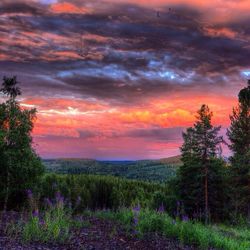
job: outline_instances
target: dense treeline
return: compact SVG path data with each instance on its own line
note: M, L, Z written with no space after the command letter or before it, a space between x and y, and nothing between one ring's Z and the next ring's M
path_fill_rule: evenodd
M110 209L115 210L122 207L129 207L133 205L140 204L144 207L151 207L160 206L163 198L167 197L167 190L166 186L155 183L150 183L139 181L135 181L109 176L85 175L81 174L77 175L66 175L46 174L42 179L40 184L36 191L39 201L43 203L46 198L52 199L53 201L56 192L60 192L65 197L66 197L72 206L78 209Z
M109 175L131 179L158 182L163 183L175 176L177 167L173 164L165 163L160 160L126 161L100 161L84 159L51 159L47 160L42 160L48 172L64 174L90 174L105 175Z

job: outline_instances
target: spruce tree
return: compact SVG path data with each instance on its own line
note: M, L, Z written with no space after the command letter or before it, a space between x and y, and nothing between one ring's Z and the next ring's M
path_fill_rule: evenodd
M223 138L218 135L221 127L214 127L211 123L212 113L206 105L202 105L196 116L197 120L194 125L195 126L187 129L186 133L183 133L184 142L181 148L183 165L180 167L179 176L181 196L185 206L185 209L189 215L195 214L201 216L208 222L210 212L215 217L221 204L219 204L221 200L220 194L217 188L221 188L223 184L222 178L223 180L224 163L222 160L217 158L221 143L223 142Z
M36 182L38 177L43 171L43 167L40 159L32 147L32 138L31 134L36 113L35 109L28 110L26 109L22 109L19 103L16 99L21 93L16 77L10 78L4 77L2 87L0 91L8 97L7 101L0 104L0 206L7 210L8 205L15 206L24 194L25 189L30 187Z
M248 86L244 88L239 92L238 99L239 102L237 107L233 108L233 112L230 117L231 125L227 132L227 134L231 142L230 148L234 154L231 158L231 199L231 204L233 207L234 214L237 218L238 215L249 216L250 210L250 79L248 82Z

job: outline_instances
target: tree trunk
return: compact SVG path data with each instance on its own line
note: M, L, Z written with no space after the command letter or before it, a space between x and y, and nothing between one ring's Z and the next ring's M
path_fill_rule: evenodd
M6 212L8 207L9 196L10 182L10 171L12 167L12 162L11 155L9 161L9 166L7 166L7 170L6 183L6 192L4 200L4 212Z
M3 207L5 213L7 210L8 203L9 197L9 187L10 183L9 183L10 181L9 170L7 170L7 174L6 181L7 185L6 186L6 192L4 200L4 209Z
M205 223L208 224L208 218L209 220L208 216L209 218L208 210L209 212L208 203L208 170L206 165L205 170Z

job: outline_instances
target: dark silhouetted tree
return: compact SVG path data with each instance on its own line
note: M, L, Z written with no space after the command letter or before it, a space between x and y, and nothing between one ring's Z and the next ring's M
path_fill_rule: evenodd
M232 167L231 168L231 185L232 189L230 193L231 193L231 204L232 204L234 213L237 217L238 215L249 216L250 210L250 79L248 82L248 86L242 89L239 93L238 97L239 103L237 107L233 108L233 112L230 117L231 125L227 132L227 134L231 142L230 148L233 153L231 160Z
M25 188L30 188L32 184L36 182L39 175L43 173L44 169L39 158L32 147L32 139L31 134L33 127L33 123L36 116L36 109L27 110L21 108L19 103L15 98L21 94L20 88L17 85L16 77L10 78L4 77L2 87L0 91L8 97L7 101L0 104L0 200L2 207L6 210L11 201L19 201L23 196Z
M179 176L180 190L182 199L187 213L192 216L194 213L205 218L205 221L208 222L210 212L214 217L218 214L218 210L221 206L221 185L223 185L223 181L224 161L217 157L220 150L220 145L223 141L222 137L218 135L220 127L214 127L211 123L212 113L206 105L202 105L196 117L197 119L193 127L188 128L186 132L183 135L184 142L181 148L183 165L180 167Z

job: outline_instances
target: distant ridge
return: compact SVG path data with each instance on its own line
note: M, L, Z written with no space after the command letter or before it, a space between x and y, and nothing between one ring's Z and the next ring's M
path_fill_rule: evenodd
M160 159L159 161L165 164L174 165L174 166L178 166L182 165L181 156L182 155L178 155L176 156L165 158Z
M89 158L57 158L52 160L65 161L77 161L90 162L97 161L97 160ZM46 159L49 160L51 159Z
M99 160L88 158L64 158L48 159L44 159L44 162L50 162L48 161L59 162L79 162L77 163L81 162L86 164L87 163L99 163L97 162L104 163L111 163L113 162L120 163L118 162L122 163L143 162L158 162L167 165L177 166L177 167L182 165L181 156L182 155L179 155L175 156L152 160L151 159L137 160Z
M64 174L86 174L107 175L111 175L131 179L159 182L164 182L172 178L176 175L176 171L181 164L180 156L176 156L167 158L151 160L125 161L103 161L91 159L77 158L63 158L42 160L46 168L47 172L50 172Z

